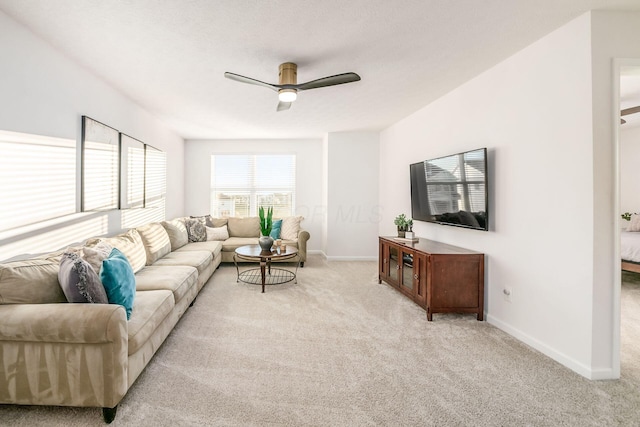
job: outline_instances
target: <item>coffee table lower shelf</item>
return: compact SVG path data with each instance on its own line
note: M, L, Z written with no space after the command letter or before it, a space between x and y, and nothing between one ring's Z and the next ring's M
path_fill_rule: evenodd
M297 282L296 273L281 268L277 268L272 266L269 271L265 273L265 281L264 285L277 285L287 283L293 281ZM252 268L238 273L237 281L241 281L248 284L262 285L262 277L260 268Z

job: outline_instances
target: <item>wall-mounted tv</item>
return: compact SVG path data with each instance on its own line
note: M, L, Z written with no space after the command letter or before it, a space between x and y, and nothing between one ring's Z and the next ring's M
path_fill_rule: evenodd
M416 220L488 231L487 154L486 148L474 150L420 162L410 165L412 218Z

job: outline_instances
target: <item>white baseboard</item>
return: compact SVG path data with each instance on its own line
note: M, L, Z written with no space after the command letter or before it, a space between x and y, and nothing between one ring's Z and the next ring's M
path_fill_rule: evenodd
M486 319L488 323L500 329L561 364L579 374L591 380L600 380L615 379L619 378L614 372L612 368L593 369L559 351L554 349L525 333L498 319L491 315L487 315Z
M324 256L327 261L377 261L379 257L375 256L328 256L325 254Z

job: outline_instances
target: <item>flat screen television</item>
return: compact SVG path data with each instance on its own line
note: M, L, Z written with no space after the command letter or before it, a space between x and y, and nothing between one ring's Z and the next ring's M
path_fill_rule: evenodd
M474 150L420 162L410 165L412 219L416 220L481 230L488 231L487 155L486 147Z

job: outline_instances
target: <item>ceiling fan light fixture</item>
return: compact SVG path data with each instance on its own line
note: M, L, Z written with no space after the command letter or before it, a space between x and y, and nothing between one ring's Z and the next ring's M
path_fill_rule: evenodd
M297 91L294 89L280 89L278 92L279 101L284 102L292 102L296 100L297 98Z

